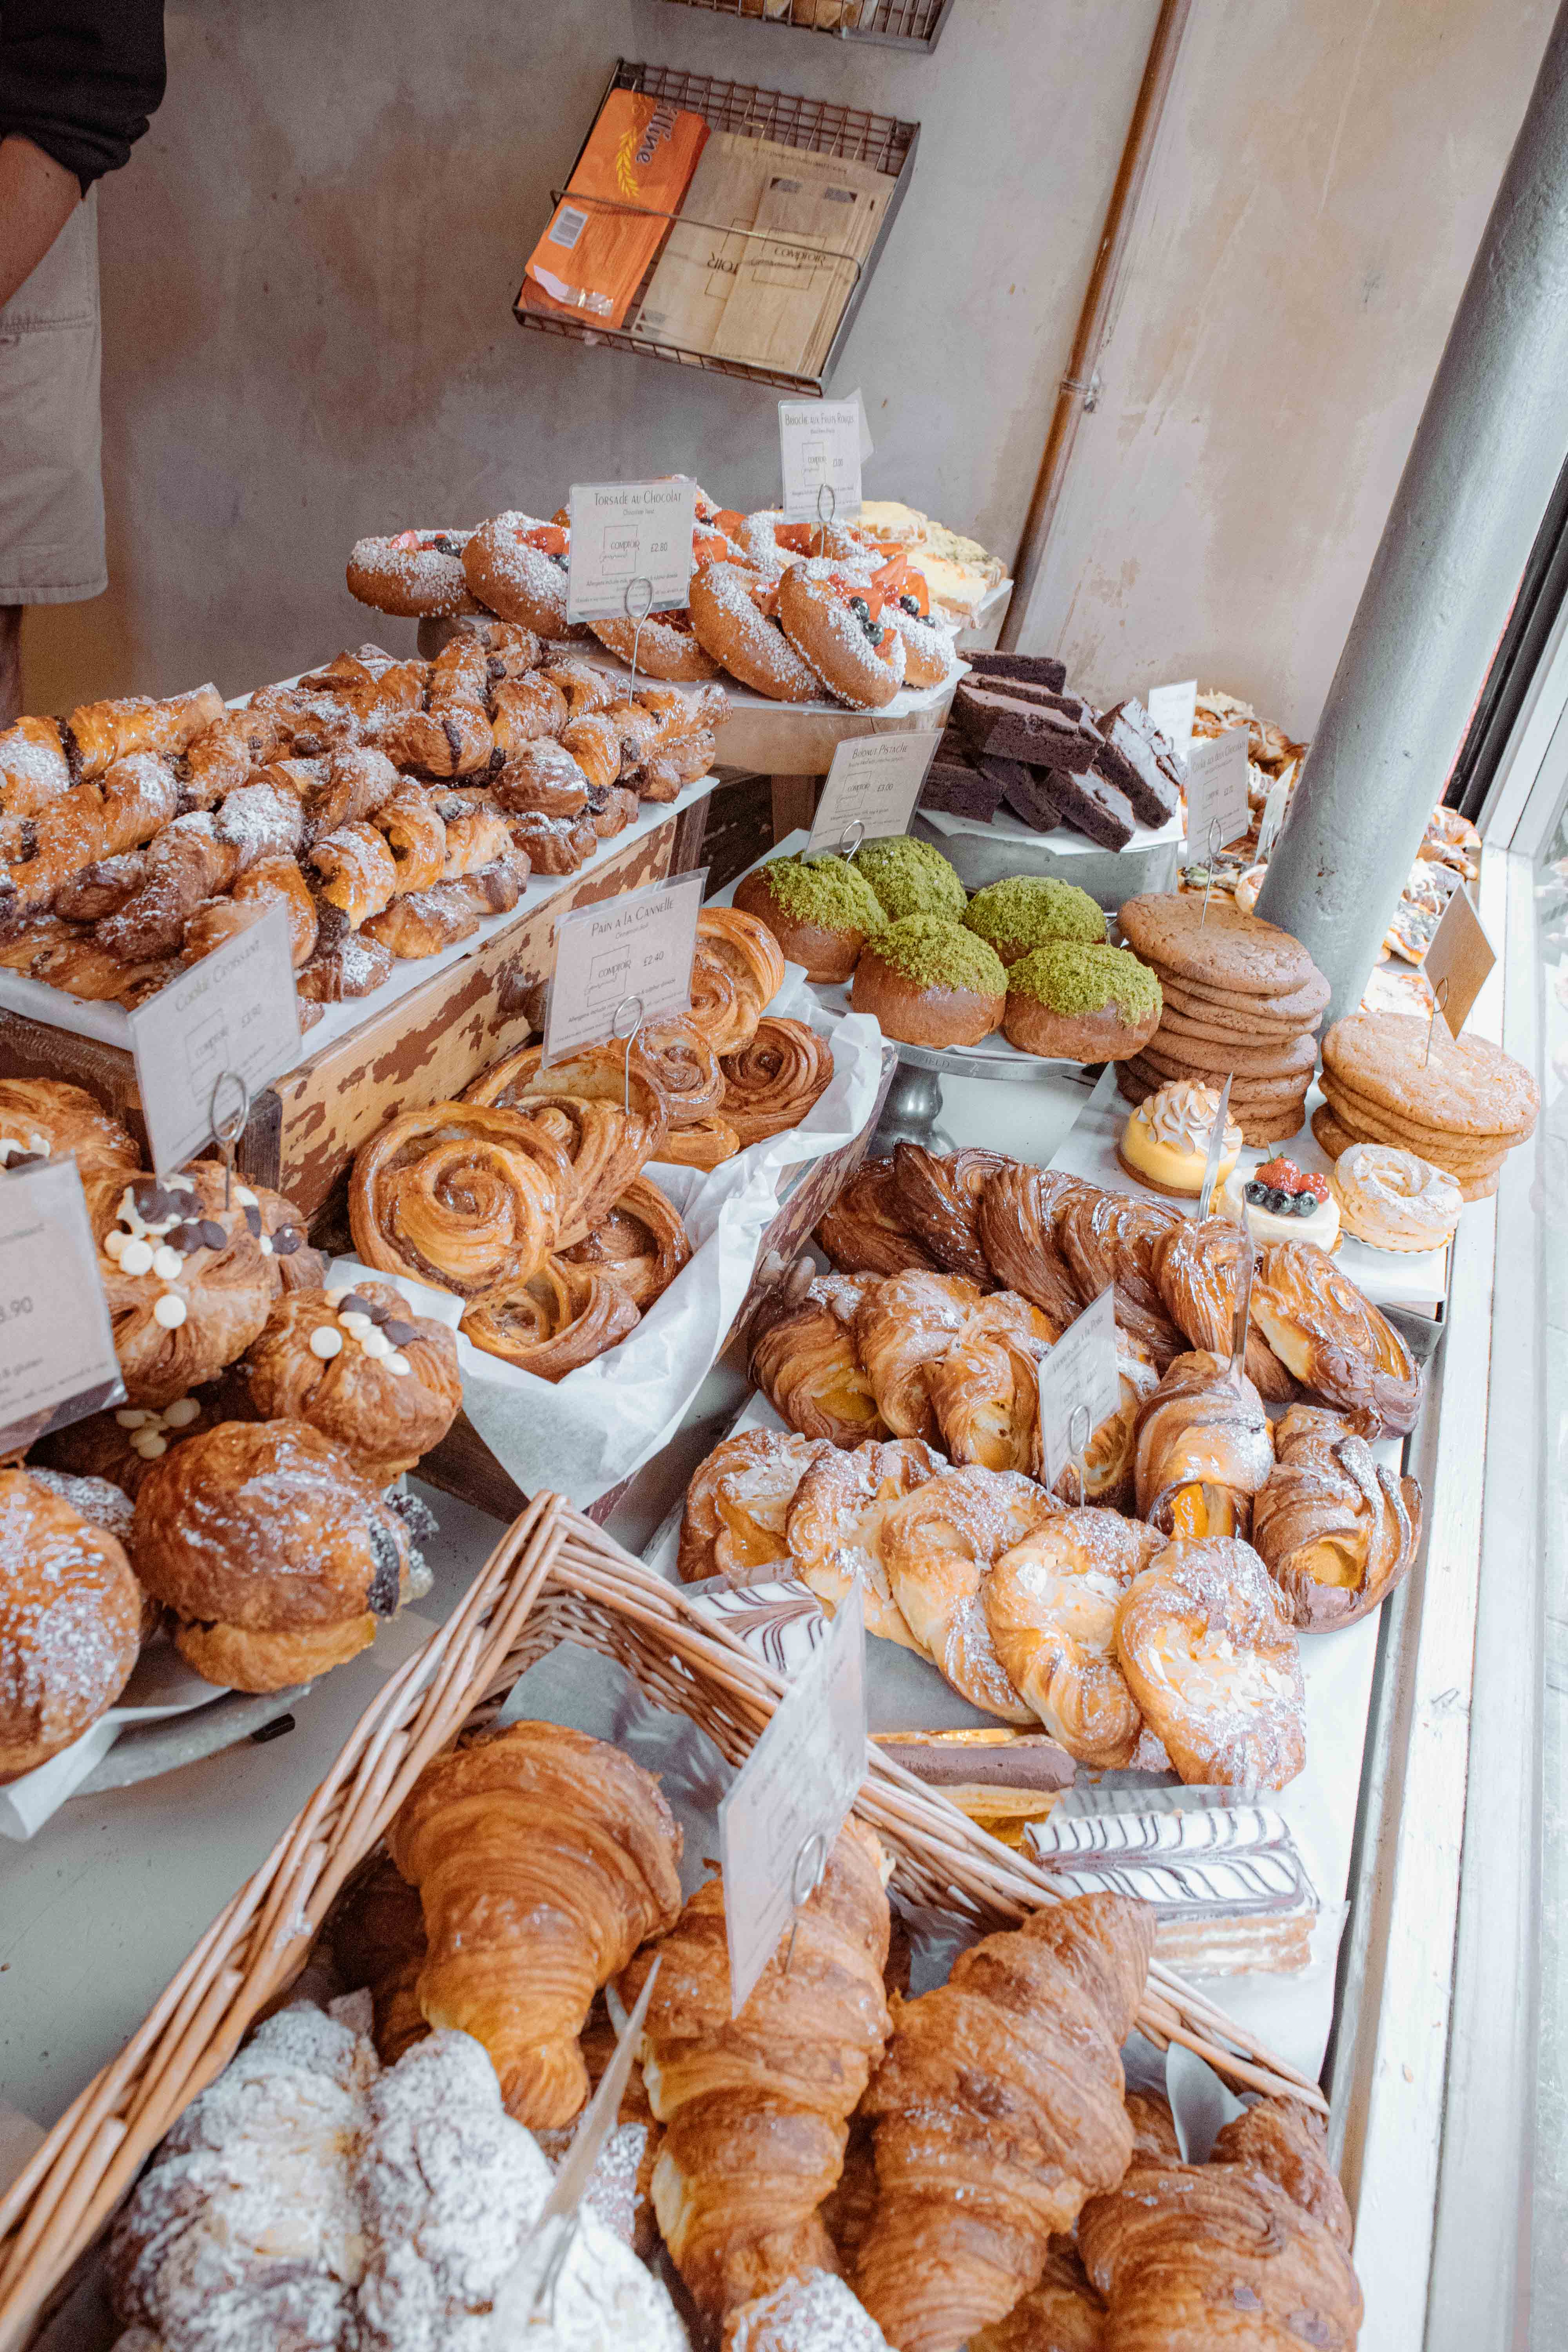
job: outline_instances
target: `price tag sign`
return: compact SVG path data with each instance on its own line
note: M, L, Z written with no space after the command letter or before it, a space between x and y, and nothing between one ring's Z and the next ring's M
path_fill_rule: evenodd
M1118 1408L1121 1383L1117 1368L1113 1286L1109 1283L1041 1360L1037 1369L1045 1484L1053 1487L1095 1430ZM1079 1414L1080 1443L1075 1446L1073 1426L1076 1408L1087 1408L1087 1432Z
M1421 968L1452 1036L1458 1039L1475 1001L1496 961L1495 952L1462 885L1453 889L1430 941Z
M97 1254L79 1175L75 1161L67 1158L0 1173L0 1454L20 1450L47 1433L121 1401L125 1394L112 1339L110 1316L97 1269Z
M706 874L705 867L564 914L557 923L555 969L545 1018L543 1066L615 1034L618 1012L631 1001L639 1024L687 1009L690 1001L690 972Z
M1267 795L1260 821L1258 847L1258 862L1264 862L1269 857L1283 828L1289 797L1289 781L1282 779L1272 786Z
M1234 729L1215 738L1202 739L1193 743L1187 756L1187 845L1190 857L1203 858L1233 841L1248 832L1250 818L1247 794L1248 738L1246 729Z
M859 827L858 839L880 838L905 834L941 736L939 730L853 737L838 742L819 800L805 854L840 847L849 835L849 846L858 845L853 828Z
M568 614L572 622L620 618L686 606L692 568L696 485L689 478L675 477L653 481L597 485L572 485L569 497L570 535L567 572Z
M253 1099L271 1080L298 1063L300 1037L287 908L276 902L254 923L128 1015L140 1095L155 1170L176 1171L208 1141L214 1131L214 1092L221 1077L237 1076ZM226 1102L237 1092L226 1087Z
M815 521L825 519L853 522L859 515L862 502L861 471L864 421L859 392L839 401L784 400L779 403L783 509L787 520Z
M733 2016L738 2014L790 1925L795 1909L820 1882L830 1851L860 1788L867 1768L867 1720L864 1681L864 1627L859 1586L855 1582L837 1611L827 1640L790 1687L718 1811Z
M1190 751L1198 681L1191 679L1179 683L1161 685L1151 689L1146 698L1145 706L1152 719L1184 760Z

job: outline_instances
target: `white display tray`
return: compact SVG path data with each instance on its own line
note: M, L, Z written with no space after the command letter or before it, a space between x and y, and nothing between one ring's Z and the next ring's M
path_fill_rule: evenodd
M1030 826L1004 808L991 821L982 820L923 806L918 812L923 823L949 840L973 839L984 842L1003 841L1048 849L1055 857L1120 857L1183 842L1184 825L1179 810L1157 829L1136 824L1131 840L1118 851L1110 851L1067 824L1043 830Z

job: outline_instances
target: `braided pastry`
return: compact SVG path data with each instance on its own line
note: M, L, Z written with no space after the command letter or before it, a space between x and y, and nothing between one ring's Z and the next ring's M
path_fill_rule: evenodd
M556 737L568 720L568 704L559 684L546 672L536 672L521 677L503 679L495 685L491 698L493 742L510 757L540 740Z
M402 782L375 809L375 826L384 835L396 866L396 889L399 894L425 891L443 877L447 856L446 826L429 793Z
M355 821L317 841L309 853L309 861L321 877L321 897L340 909L354 930L388 905L398 888L397 866L383 835L369 822Z
M877 2207L857 2263L855 2284L860 2298L899 2352L948 2352L1006 2314L1040 2275L1053 2235L1069 2231L1086 2197L1114 2188L1126 2169L1134 2135L1125 2106L1121 2051L1142 1997L1155 1930L1153 1907L1115 1895L1073 1897L1030 1916L1019 1929L988 1936L958 1957L946 1985L894 2007L893 2036L865 2104L876 2122Z
M931 1398L931 1375L963 1328L981 1296L975 1286L958 1277L916 1271L878 1282L863 1281L864 1303L856 1317L855 1341L881 1417L890 1433L940 1444L941 1433Z
M831 1048L805 1022L768 1016L761 1019L748 1045L723 1057L724 1093L721 1116L736 1128L742 1148L799 1125L830 1084L834 1066Z
M748 1430L726 1437L700 1465L688 1489L678 1551L678 1574L685 1583L721 1574L738 1585L770 1580L780 1573L789 1574L792 1553L785 1531L787 1517L805 1475L817 1461L854 1461L826 1443L792 1433Z
M609 713L590 713L569 722L559 738L560 748L568 754L581 772L586 787L604 788L619 782L623 770L623 751L620 735Z
M757 918L734 908L710 907L700 910L697 925L697 939L753 999L759 1014L784 986L785 973L784 958L772 932Z
M410 711L398 716L381 731L381 747L395 766L442 781L470 774L488 767L496 746L489 720L480 704L464 701L447 701L426 712Z
M1016 1473L994 1473L976 1466L941 1472L891 1508L880 1524L880 1549L892 1595L917 1643L959 1694L982 1710L1007 1721L1029 1726L1036 1718L1005 1669L989 1632L984 1602L984 1589L995 1561L1061 1507L1044 1489Z
M350 1195L351 1225L356 1248L364 1264L413 1277L475 1301L497 1297L535 1272L555 1242L561 1218L572 1209L532 1152L525 1123L510 1112L458 1101L403 1114L360 1150L353 1167Z
M764 1301L751 1335L751 1377L788 1425L803 1434L847 1447L890 1433L857 1351L856 1314L871 1286L862 1278L833 1275L814 1278L799 1303L789 1307L778 1292Z
M427 1767L392 1823L387 1841L395 1864L420 1891L428 1948L417 1993L427 2023L474 2034L490 2054L509 2111L532 2128L570 2122L587 2096L588 2078L578 2040L596 1990L624 1967L645 1938L669 1929L679 1914L680 1833L656 1781L616 1748L552 1724L524 1722L439 1758Z
M491 685L486 651L472 636L460 631L448 639L430 664L426 680L426 700L431 711L451 702L467 702L482 708Z
M114 1176L94 1186L89 1204L99 1239L98 1265L129 1402L133 1407L167 1405L216 1375L242 1354L265 1326L273 1296L272 1277L255 1230L219 1163L203 1160L169 1178Z
M593 1269L574 1265L552 1254L525 1280L468 1307L460 1329L477 1347L546 1381L554 1382L617 1345L637 1323L640 1315L628 1292Z
M1058 1333L1031 1302L1004 1291L983 1298L967 1318L952 1347L928 1369L930 1392L945 1452L953 1463L1039 1475L1041 1468L1037 1367Z
M639 1175L630 1183L595 1229L560 1255L574 1264L583 1265L625 1291L640 1313L647 1313L691 1258L691 1247L682 1218L666 1194L647 1178Z
M1408 1347L1396 1329L1333 1265L1329 1256L1310 1244L1293 1241L1275 1244L1261 1254L1254 1284L1252 1313L1269 1343L1297 1380L1327 1402L1341 1409L1366 1411L1376 1416L1378 1431L1404 1434L1414 1426L1420 1404L1421 1375Z
M996 1283L1032 1300L1060 1331L1074 1320L1085 1303L1056 1239L1056 1211L1079 1180L1016 1161L1005 1161L984 1179L979 1196L977 1224L979 1244Z
M890 1160L868 1161L853 1176L812 1236L839 1272L886 1276L908 1271L937 1271L934 1259L907 1230L899 1209L894 1171Z
M1152 1257L1153 1274L1163 1305L1192 1347L1228 1358L1231 1350L1242 1238L1240 1227L1216 1214L1205 1221L1184 1221L1156 1239ZM1298 1393L1295 1382L1249 1315L1246 1360L1247 1375L1266 1402L1289 1403Z
M225 704L216 687L209 683L195 690L166 698L130 697L82 705L73 710L67 724L75 749L79 776L86 782L102 775L114 764L136 754L179 754L197 736L225 717Z
M1275 1465L1272 1432L1258 1391L1244 1373L1232 1377L1227 1358L1196 1350L1174 1359L1141 1410L1135 1433L1135 1485L1138 1516L1167 1535L1203 1538L1247 1537L1250 1531L1252 1498L1264 1486Z
M1143 1722L1114 1653L1115 1608L1127 1588L1164 1546L1157 1531L1108 1510L1088 1508L1060 1512L1001 1556L985 1582L983 1596L986 1621L1003 1666L1035 1717L1075 1759L1097 1769L1123 1769L1133 1763Z
M984 1288L993 1287L993 1272L980 1239L978 1221L983 1188L988 1179L1010 1164L1000 1154L967 1146L947 1155L933 1153L920 1146L900 1141L893 1152L897 1202L907 1226L948 1273L962 1276Z
M260 1337L252 1343L244 1369L249 1401L260 1419L305 1422L341 1446L357 1474L379 1490L407 1471L447 1433L462 1400L456 1342L446 1323L413 1315L399 1293L386 1284L366 1283L352 1292L293 1289L277 1297Z
M890 1511L907 1496L947 1465L918 1439L865 1443L849 1452L825 1447L805 1470L787 1512L787 1552L795 1571L833 1614L856 1583L860 1586L866 1632L924 1654L894 1599L880 1547L880 1531Z
M1157 1202L1079 1185L1060 1196L1056 1213L1056 1235L1079 1292L1086 1302L1097 1298L1108 1281L1115 1282L1115 1319L1149 1350L1161 1369L1184 1350L1183 1336L1164 1307L1153 1274L1153 1249L1161 1235L1184 1221L1180 1211Z
M1376 1462L1365 1439L1342 1414L1295 1404L1274 1428L1276 1466L1254 1504L1253 1541L1300 1631L1325 1631L1353 1622L1376 1608L1405 1576L1420 1542L1423 1493L1415 1479L1400 1476Z
M308 808L313 836L318 839L342 827L376 814L405 787L399 771L382 751L365 747L339 749L331 759L324 780L308 793Z
M622 698L616 679L589 660L569 656L550 661L544 673L556 686L565 698L571 719L610 709Z
M1281 1789L1300 1773L1305 1761L1304 1692L1294 1632L1263 1562L1248 1544L1234 1538L1205 1540L1173 1538L1127 1591L1117 1607L1115 1639L1118 1657L1139 1709L1185 1783Z

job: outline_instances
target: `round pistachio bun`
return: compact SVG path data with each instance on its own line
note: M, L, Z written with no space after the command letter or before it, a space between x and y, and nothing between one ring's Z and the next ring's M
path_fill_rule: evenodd
M963 919L966 926L994 947L1005 964L1012 965L1032 950L1055 940L1069 940L1084 944L1105 944L1105 918L1097 900L1075 885L1045 876L1014 875L982 888L970 902Z
M1127 950L1059 940L1031 951L1009 969L1003 1027L1008 1039L1022 1051L1081 1063L1124 1059L1139 1052L1156 1033L1163 1011L1162 989L1153 971Z
M905 835L866 841L854 855L853 865L869 883L888 918L892 920L921 913L942 915L962 922L966 904L965 887L952 865L933 845Z
M889 924L866 947L856 968L850 1001L855 1010L873 1013L887 1035L907 1043L930 1046L978 1044L1000 1024L1005 1002L1007 971L993 950L957 921L932 914L917 914Z
M796 856L773 859L744 877L734 892L734 907L759 919L773 933L786 959L804 967L810 980L826 983L847 981L868 939L882 930L887 919L872 887L853 863L830 854L808 860Z

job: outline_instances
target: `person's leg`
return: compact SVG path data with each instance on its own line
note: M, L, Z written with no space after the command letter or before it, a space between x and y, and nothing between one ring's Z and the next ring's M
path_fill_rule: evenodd
M0 604L0 728L9 727L22 712L20 649L23 607L17 604Z

